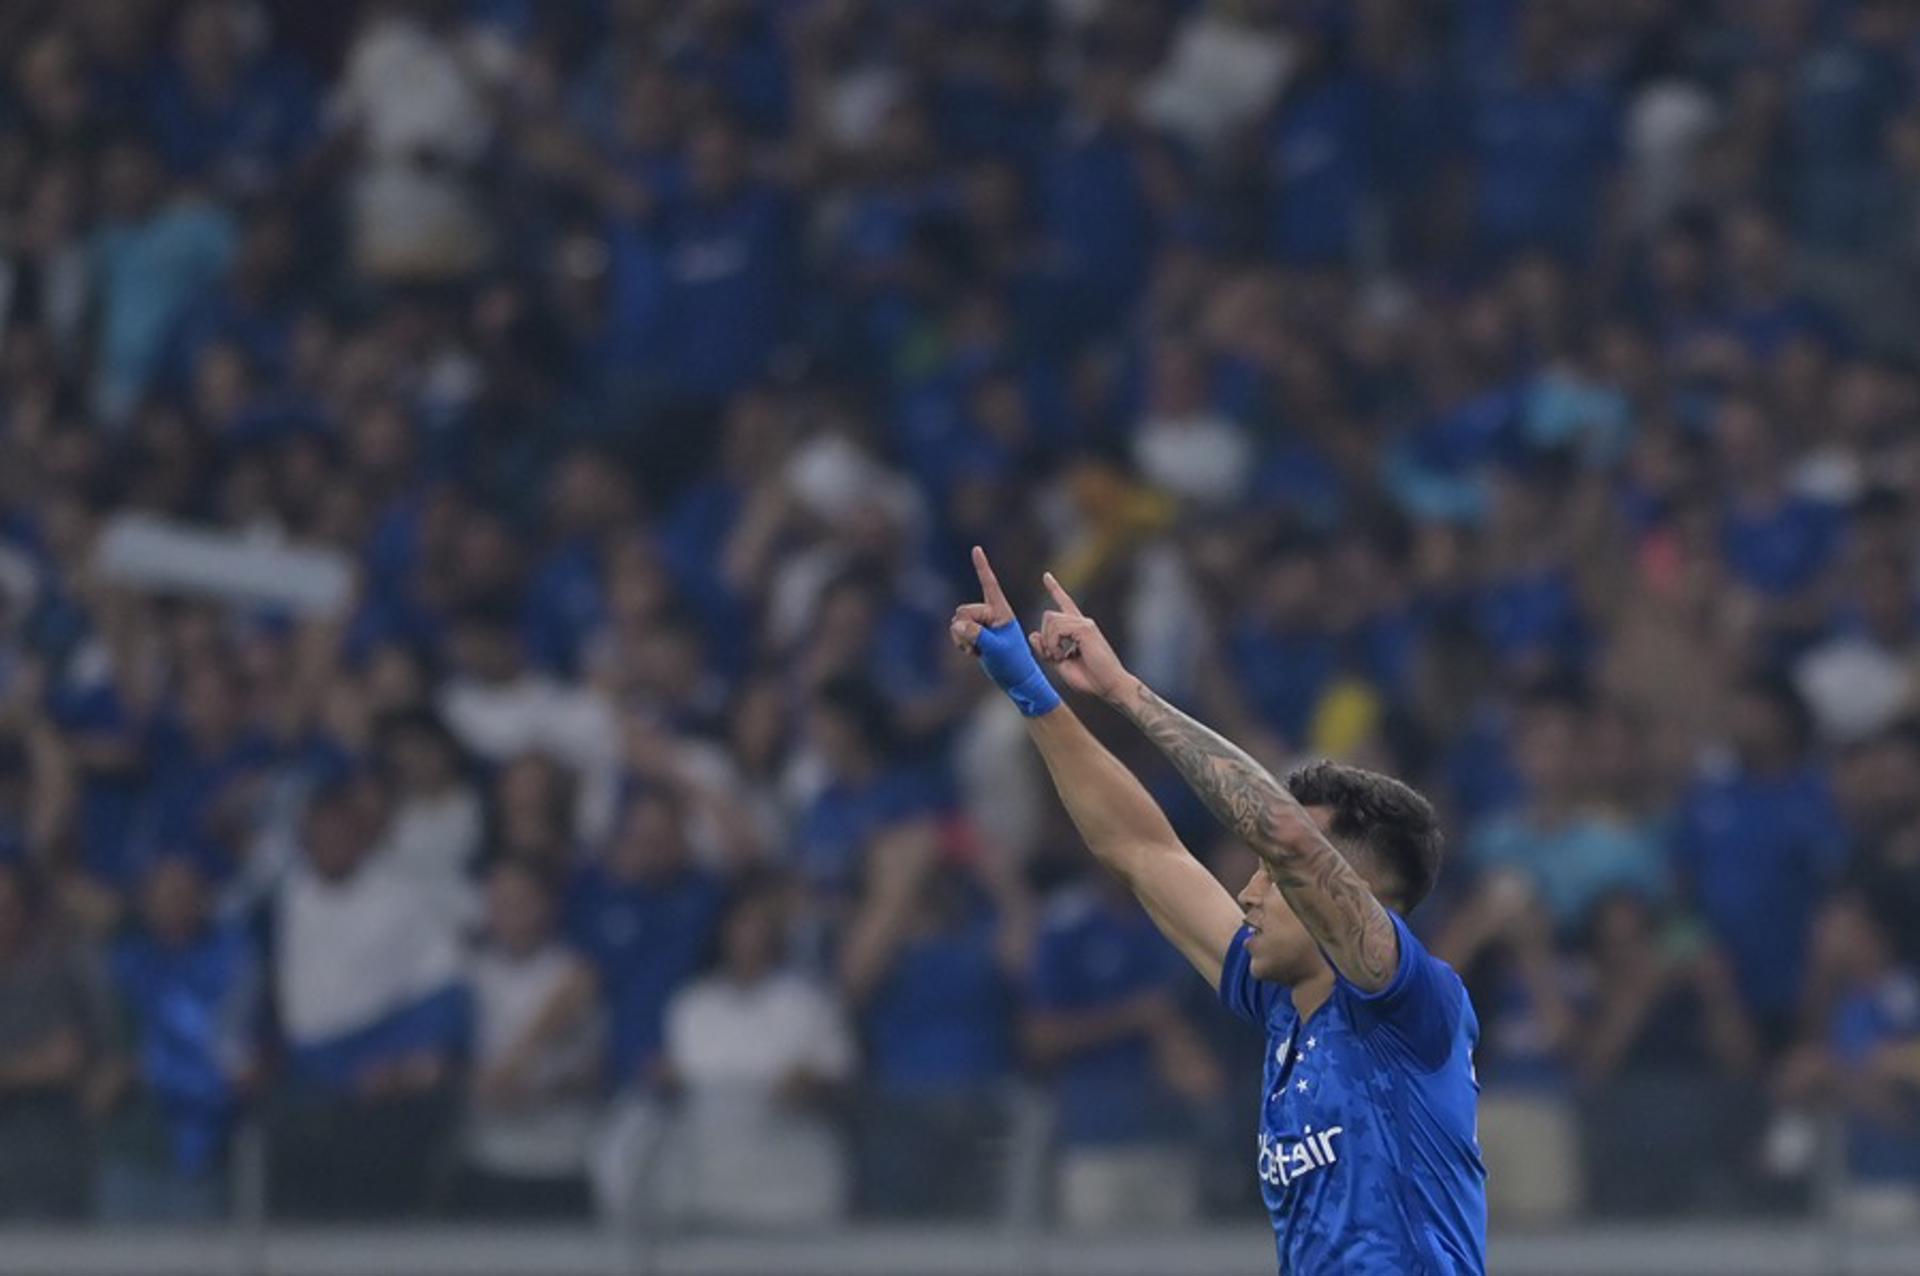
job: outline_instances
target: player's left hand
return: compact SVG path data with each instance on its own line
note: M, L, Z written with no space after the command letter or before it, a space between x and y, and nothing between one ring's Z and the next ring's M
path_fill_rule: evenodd
M1122 696L1135 681L1096 622L1085 614L1050 571L1042 579L1058 609L1045 612L1040 631L1029 636L1035 655L1049 664L1072 689L1112 701Z

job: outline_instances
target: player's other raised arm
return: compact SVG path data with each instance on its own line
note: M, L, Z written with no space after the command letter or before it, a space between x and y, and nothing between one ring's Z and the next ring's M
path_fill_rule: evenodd
M1034 646L1072 686L1103 697L1144 731L1216 816L1262 859L1276 885L1331 962L1350 983L1370 992L1389 986L1398 968L1399 940L1393 921L1360 873L1332 843L1283 783L1237 746L1171 706L1125 669L1094 621L1084 615L1050 573L1045 582L1060 610L1047 612Z
M1127 883L1162 933L1213 986L1218 987L1225 954L1242 920L1240 909L1226 889L1186 850L1156 803L1134 775L1098 741L1060 699L1033 656L1038 637L1023 633L982 549L974 549L973 558L984 600L958 608L949 631L956 645L979 656L985 670L1020 709L1067 812L1097 860Z

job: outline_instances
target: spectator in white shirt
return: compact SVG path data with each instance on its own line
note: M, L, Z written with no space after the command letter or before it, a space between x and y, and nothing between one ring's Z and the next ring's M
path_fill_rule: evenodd
M668 1076L682 1097L679 1118L661 1164L673 1168L658 1183L664 1213L708 1223L739 1226L790 1226L829 1223L845 1214L850 1173L833 1102L855 1069L855 1051L842 1009L826 986L784 965L786 902L781 887L761 883L732 901L722 926L718 967L680 992L669 1006L666 1031Z
M434 1173L452 1126L455 1074L464 1052L468 1016L457 936L450 920L437 914L412 881L385 868L373 855L385 805L378 783L362 778L331 783L312 797L303 822L300 860L280 885L274 916L273 982L288 1072L267 1119L275 1207L323 1217L366 1217L408 1213L425 1207L438 1187Z
M470 877L484 834L484 810L476 790L464 773L458 744L437 715L423 709L396 715L381 724L380 741L382 761L395 793L380 853L382 866L412 881L448 917L464 925L477 910Z
M580 835L592 841L608 834L617 805L621 743L618 720L606 698L588 687L565 684L527 665L516 614L509 609L478 606L462 614L454 626L451 648L454 671L439 698L438 708L461 745L487 762L500 763L527 753L543 753L566 765L578 778L576 818Z
M1187 343L1168 339L1154 347L1148 381L1148 406L1133 439L1133 457L1142 475L1152 484L1197 506L1215 509L1231 508L1241 500L1255 471L1257 455L1251 438L1243 426L1211 403L1207 367L1201 351Z
M476 176L495 134L494 97L512 67L511 47L483 29L455 22L455 7L442 0L387 0L369 7L348 53L332 109L336 126L351 139L356 161L351 204L355 263L364 274L388 278L435 278L466 273L483 262L492 248L492 228L477 197Z
M555 889L536 865L511 859L495 864L486 882L486 919L483 937L470 957L468 971L475 1009L475 1058L469 1093L462 1198L469 1213L485 1218L578 1217L587 1213L586 1156L598 1114L593 1092L598 1079L602 1029L592 969L557 938Z

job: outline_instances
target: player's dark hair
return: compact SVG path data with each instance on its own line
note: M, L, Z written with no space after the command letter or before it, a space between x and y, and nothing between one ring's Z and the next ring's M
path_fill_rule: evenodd
M1326 808L1331 814L1327 832L1343 852L1359 849L1394 879L1400 911L1408 914L1434 889L1443 857L1443 838L1431 803L1403 782L1372 771L1323 760L1300 767L1289 774L1285 783L1291 795L1304 806Z

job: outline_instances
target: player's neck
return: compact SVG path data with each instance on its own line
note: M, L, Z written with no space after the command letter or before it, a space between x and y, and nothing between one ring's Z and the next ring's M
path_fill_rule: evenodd
M1317 959L1310 973L1288 985L1289 994L1297 1016L1304 1021L1329 999L1334 986L1335 978L1333 968L1323 959Z

